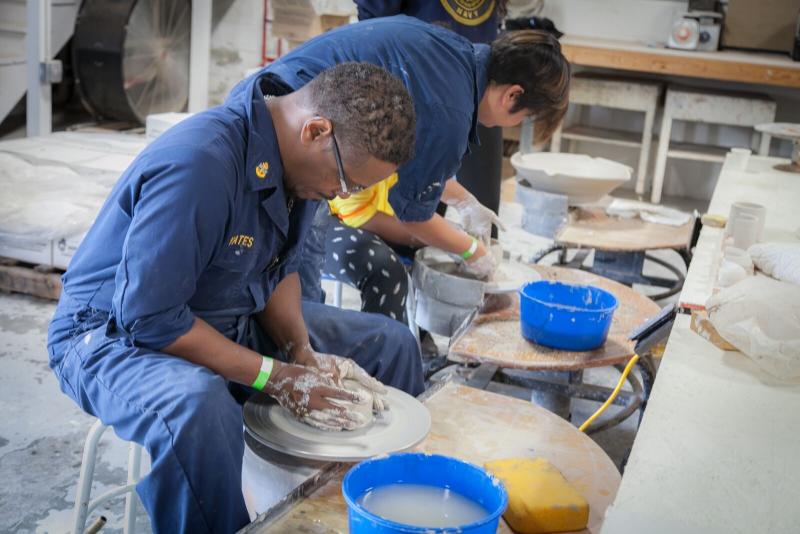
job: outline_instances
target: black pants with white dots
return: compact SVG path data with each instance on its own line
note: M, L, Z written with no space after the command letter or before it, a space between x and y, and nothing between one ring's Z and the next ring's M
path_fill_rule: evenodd
M358 288L361 293L362 311L380 313L404 323L407 321L406 312L406 302L408 291L408 275L404 265L393 248L379 237L371 232L347 226L337 220L328 226L325 239L325 261L323 269L325 276L333 278Z

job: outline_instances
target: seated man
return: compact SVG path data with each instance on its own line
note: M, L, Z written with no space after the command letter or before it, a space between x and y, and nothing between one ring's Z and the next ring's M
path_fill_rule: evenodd
M297 266L302 245L320 198L331 199L343 190L374 185L410 158L414 143L414 106L400 81L372 64L346 63L321 73L295 93L265 75L256 77L221 106L196 115L175 126L146 148L120 178L65 273L62 296L49 330L49 360L64 393L126 440L144 444L152 459L152 472L136 487L157 532L233 532L246 524L248 518L241 489L243 415L228 386L239 384L267 392L297 418L327 430L351 429L361 416L328 400L358 401L361 392L342 388L342 379L349 378L378 393L385 388L376 379L415 395L423 390L420 354L409 330L385 317L301 302Z
M415 157L398 169L396 183L387 182L334 208L341 221L322 206L306 243L301 271L304 298L321 301L320 271L361 289L362 309L404 320L407 275L389 245L435 246L464 259L464 268L475 277L488 277L496 266L485 245L497 216L452 179L468 151L469 142L477 142L477 126L517 126L526 116L534 116L538 141L547 140L563 118L568 104L570 69L557 40L547 32L532 30L510 32L489 44L475 44L446 29L402 15L368 20L329 31L298 47L263 69L292 88L302 87L318 71L344 61L365 61L384 67L403 81L413 98L417 120ZM465 231L456 228L434 213L440 200L457 208Z

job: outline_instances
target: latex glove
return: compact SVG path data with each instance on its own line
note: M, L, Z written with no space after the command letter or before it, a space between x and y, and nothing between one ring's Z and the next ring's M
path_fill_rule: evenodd
M452 204L458 211L461 218L461 225L466 232L477 237L487 244L491 243L491 233L492 225L496 225L499 229L506 230L504 225L496 213L479 202L474 195L468 193L467 197Z
M485 254L470 262L462 262L459 266L460 271L474 278L481 280L487 280L491 279L494 273L497 268L497 264L493 254L487 251Z
M316 352L310 346L306 346L296 357L296 362L307 366L314 367L333 379L338 386L345 387L343 381L347 379L354 381L361 387L373 394L373 409L379 413L388 407L385 397L388 393L386 387L379 381L371 376L362 368L351 359L325 353Z
M353 403L366 401L360 393L351 391L339 386L328 376L314 368L291 364L282 364L273 371L273 375L264 387L264 391L275 399L297 419L311 426L330 431L350 430L363 426L366 422L361 414L356 411ZM333 400L344 401L339 403L330 402Z

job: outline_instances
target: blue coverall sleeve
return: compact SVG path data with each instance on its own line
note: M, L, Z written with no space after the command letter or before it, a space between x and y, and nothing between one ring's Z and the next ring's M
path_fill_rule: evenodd
M437 127L428 129L423 125L417 128L416 154L412 160L399 168L398 173L399 181L390 191L389 198L392 208L399 219L405 222L416 222L427 221L434 215L446 181L456 173L468 148L468 135L471 125L471 119L463 113L440 110L433 113L435 118L427 122Z
M142 164L143 179L139 191L132 193L132 219L123 246L122 257L115 276L115 291L112 302L112 318L118 331L135 345L158 350L162 349L187 332L193 326L194 316L186 304L195 292L197 282L224 238L231 204L225 183L233 169L228 169L222 161L198 150L185 149L150 153L151 164Z
M402 13L402 0L356 0L358 17L359 21L373 18L390 16Z

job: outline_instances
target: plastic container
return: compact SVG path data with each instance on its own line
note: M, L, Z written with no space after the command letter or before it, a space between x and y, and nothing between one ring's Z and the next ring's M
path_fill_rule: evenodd
M520 310L522 335L528 340L541 345L562 350L579 351L592 350L604 345L618 302L613 294L593 286L573 285L550 281L537 281L525 285L520 290Z
M508 500L503 484L480 467L451 457L418 453L400 453L361 462L350 470L344 478L342 486L343 494L348 506L350 534L433 533L494 534L497 530L500 517L505 510ZM382 518L369 512L356 501L365 493L377 487L398 483L417 484L448 488L481 505L487 510L487 516L482 520L458 527L448 528L435 528L406 525Z

